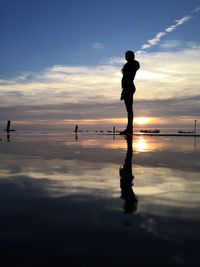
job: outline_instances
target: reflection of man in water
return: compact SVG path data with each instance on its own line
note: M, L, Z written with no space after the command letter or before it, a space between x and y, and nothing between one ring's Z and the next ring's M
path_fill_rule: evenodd
M132 145L132 135L126 137L127 143L127 152L126 156L125 161L122 168L120 168L120 171L119 171L121 179L120 178L121 197L122 198L125 200L124 207L124 211L125 213L129 213L133 212L137 210L138 202L137 198L133 191L132 187L133 185L133 181L134 177L132 173L132 156L133 152Z
M136 90L135 86L133 82L137 71L140 67L139 62L135 60L135 55L133 51L127 51L125 54L125 58L127 62L123 67L122 71L123 75L121 83L122 89L121 98L119 99L124 100L124 102L126 107L128 119L128 121L126 129L122 132L119 133L122 134L132 134L133 132L133 96Z

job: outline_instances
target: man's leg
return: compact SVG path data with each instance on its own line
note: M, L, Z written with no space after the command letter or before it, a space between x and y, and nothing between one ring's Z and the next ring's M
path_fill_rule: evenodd
M133 95L129 95L129 97L126 97L124 100L127 112L128 121L127 126L127 130L132 132L133 130Z

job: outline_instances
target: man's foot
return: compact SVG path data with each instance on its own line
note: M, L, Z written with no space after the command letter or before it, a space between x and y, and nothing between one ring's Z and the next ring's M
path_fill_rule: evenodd
M120 132L120 135L132 135L133 133L133 131L128 129L123 130L125 131Z

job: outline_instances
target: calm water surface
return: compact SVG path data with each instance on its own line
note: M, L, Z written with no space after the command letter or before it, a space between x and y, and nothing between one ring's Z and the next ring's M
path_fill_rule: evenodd
M0 210L1 214L0 229L0 262L1 266L174 266L199 266L199 255L200 235L199 231L200 215L199 211L200 203L200 138L195 139L191 137L160 137L136 136L126 139L121 136L112 136L81 134L77 136L71 135L19 135L13 134L9 137L2 135L0 143Z

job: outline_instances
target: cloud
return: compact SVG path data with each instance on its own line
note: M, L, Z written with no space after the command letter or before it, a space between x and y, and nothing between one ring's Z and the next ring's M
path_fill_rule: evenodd
M191 16L186 16L178 20L175 20L176 24L174 24L165 29L165 33L169 33L173 31L179 26L183 24L192 18Z
M40 72L28 74L24 73L10 79L2 79L0 82L0 107L1 120L5 120L10 119L16 123L30 128L30 121L33 128L36 124L41 126L45 125L61 127L78 122L88 124L96 123L103 124L111 123L113 117L119 124L125 122L126 114L123 103L119 101L121 89L120 84L122 74L121 69L124 62L124 58L114 57L105 61L103 65L91 66L81 66L57 65L47 68ZM144 51L136 57L140 61L141 67L136 76L135 84L136 82L135 108L136 116L144 116L157 117L161 116L166 119L181 116L187 117L194 116L198 116L199 98L200 47L197 43L193 43L184 44L184 49L177 51L163 51L151 53ZM178 42L174 42L173 46L178 45ZM170 42L164 45L169 46Z
M100 102L109 102L118 99L120 92L121 68L124 62L124 58L113 58L108 60L104 65L90 66L71 66L57 65L44 69L41 73L36 73L21 80L17 77L7 80L1 81L0 88L0 102L1 106L10 106L16 103L22 105L35 104L76 103L88 101L93 102L95 98ZM137 56L141 64L141 68L136 75L137 98L142 99L164 98L168 98L180 92L186 94L194 95L199 88L199 76L200 68L199 64L200 58L200 46L196 45L188 46L183 50L179 51L164 51L152 53L143 52Z
M159 45L160 48L170 50L168 49L180 48L183 44L184 46L183 42L182 42L178 40L166 40ZM190 45L189 43L188 45Z
M175 24L172 25L168 27L163 31L156 34L156 35L153 39L149 39L145 45L144 43L141 47L141 48L142 49L136 52L141 52L141 50L146 50L147 49L160 43L161 39L169 33L175 31L177 27L185 23L194 17L187 15L183 17L183 18L175 20Z
M9 106L16 102L23 104L35 103L37 104L42 103L47 104L65 102L77 102L87 100L94 97L99 98L117 98L120 92L120 70L111 65L87 66L69 66L58 65L48 68L39 73L32 74L32 76L22 80L17 77L7 80L2 81L0 85L0 102L2 106ZM13 93L17 91L23 95L23 100L17 99Z
M158 44L163 36L167 35L166 34L165 32L160 32L152 39L148 40L148 44L146 44L142 45L141 49L145 49L150 48L150 47Z
M155 117L169 118L173 118L175 113L177 118L178 117L184 117L182 118L191 117L198 117L199 115L200 96L200 94L193 97L174 97L167 99L144 100L140 100L136 101L136 107L141 116L144 111L144 114L147 114L153 117L153 114L155 114ZM142 110L140 111L139 107L142 107Z
M103 44L99 42L95 42L91 44L91 46L93 49L100 50L105 50L105 48L104 44Z
M194 41L190 41L176 40L166 39L168 40L165 40L159 44L159 48L161 48L163 50L167 50L171 52L176 51L190 50L197 49L199 48L199 44L198 43Z
M91 102L88 102L81 103L72 103L45 105L13 106L9 108L4 107L0 107L1 119L6 127L6 120L9 118L12 122L12 127L18 130L33 130L37 129L44 130L57 130L55 129L63 130L69 129L73 130L75 124L91 128L104 126L108 129L112 129L113 124L118 127L125 125L126 121L124 105L119 101L115 101L107 103ZM147 126L154 127L162 127L183 125L187 128L187 124L193 124L194 119L198 119L199 117L200 94L193 97L186 97L178 96L167 99L155 99L151 100L145 99L144 100L136 98L134 102L134 109L135 117L148 117L153 118Z
M23 105L58 104L69 103L92 102L96 100L101 103L114 101L119 98L121 87L120 83L122 75L121 70L124 60L123 58L110 58L104 65L90 66L72 66L56 65L45 69L39 73L33 73L23 79L19 79L19 77L15 77L9 80L2 81L0 85L0 106L11 106L16 104ZM143 52L137 56L141 64L141 68L136 75L137 98L142 99L169 98L180 93L184 95L195 95L199 88L199 76L200 68L199 64L200 58L200 46L196 45L188 46L183 50L179 51L164 51L152 53Z
M145 44L141 46L141 49L147 49L151 47L151 45L149 44ZM137 51L138 54L140 51Z
M200 11L200 6L196 7L194 10L193 9L191 13L196 13Z

